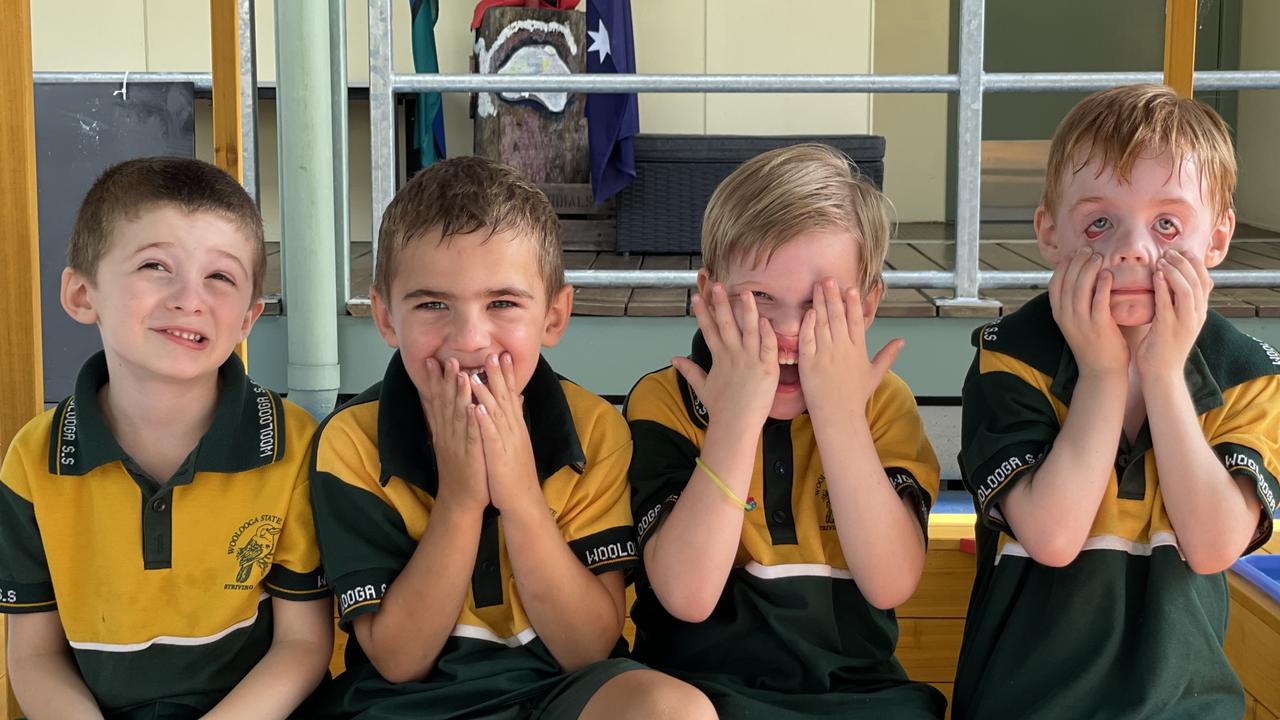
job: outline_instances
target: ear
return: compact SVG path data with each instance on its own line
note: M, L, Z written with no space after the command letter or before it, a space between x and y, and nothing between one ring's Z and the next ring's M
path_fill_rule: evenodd
M253 326L264 311L265 303L263 299L259 298L248 308L243 319L241 341L247 339Z
M545 318L542 345L546 347L553 347L561 340L567 328L571 314L574 288L566 283L554 296L548 306Z
M60 301L63 308L71 318L80 323L88 325L95 324L98 320L98 314L95 306L94 289L90 280L79 272L70 267L66 267L62 272L60 290Z
M699 269L697 275L697 290L708 306L709 304L709 295L712 282L709 271L705 265Z
M370 295L372 314L377 330L389 347L394 348L399 348L397 336L389 306L388 306L377 289L370 289Z
M1056 225L1053 217L1042 204L1035 211L1033 224L1038 246L1042 257L1052 265L1057 265L1060 258L1060 249L1056 234Z
M1208 246L1205 251L1205 266L1210 268L1218 265L1226 258L1230 242L1234 234L1236 223L1236 215L1234 209L1228 208L1221 216L1218 223L1211 230Z
M883 296L885 289L885 284L882 278L875 285L872 289L861 296L861 307L864 324L864 328L869 328L874 321L877 310Z

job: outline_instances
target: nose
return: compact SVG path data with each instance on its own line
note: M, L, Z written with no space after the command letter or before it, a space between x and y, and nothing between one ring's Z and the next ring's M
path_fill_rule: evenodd
M1150 238L1144 232L1137 228L1131 228L1117 234L1115 244L1110 254L1111 266L1128 265L1149 265L1153 260L1153 244Z
M490 331L482 313L470 312L458 312L454 317L452 332L454 347L461 352L472 352L487 349L490 344Z
M172 310L198 314L202 313L204 304L200 279L177 276L174 281L167 299L168 307Z
M768 315L767 317L776 335L785 338L794 338L798 337L805 310L803 307L789 309L780 309Z

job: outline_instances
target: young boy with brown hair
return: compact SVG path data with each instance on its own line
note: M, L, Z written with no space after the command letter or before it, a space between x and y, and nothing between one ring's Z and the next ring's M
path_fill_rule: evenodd
M880 273L890 233L885 198L835 150L821 145L801 145L768 152L746 162L722 182L707 205L702 233L703 261L692 305L699 325L690 356L642 378L630 393L625 410L635 444L630 476L644 567L632 613L637 630L634 657L705 690L723 717L816 718L941 718L946 701L934 688L909 681L894 656L898 628L892 609L910 597L920 577L925 556L927 515L939 486L939 468L909 388L888 370L903 345L896 339L870 359L864 337L884 289Z
M715 717L705 697L689 686L624 659L608 659L618 648L623 620L623 572L637 564L626 479L632 444L624 420L607 402L555 374L539 351L560 341L570 318L573 288L564 284L559 223L546 195L511 168L480 157L463 157L439 162L414 177L388 206L381 225L372 300L375 323L388 345L397 349L381 381L326 419L317 435L311 492L325 570L338 598L342 626L351 634L344 671L318 705L335 716L370 718L595 718Z
M1238 718L1245 712L1241 687L1223 652L1229 601L1224 569L1269 538L1276 508L1280 406L1277 353L1207 308L1212 282L1206 270L1224 260L1236 224L1232 201L1237 169L1227 126L1213 110L1168 88L1137 84L1097 93L1083 100L1065 118L1053 137L1042 203L1034 217L1040 253L1056 267L1047 293L973 335L978 352L965 384L960 466L980 516L978 530L979 570L971 600L954 693L955 718Z
M10 445L0 472L0 612L9 613L8 669L17 698L29 718L282 718L293 712L325 675L332 645L332 602L320 576L307 489L307 450L316 423L306 412L252 382L234 352L262 311L261 289L266 265L261 218L252 200L232 178L211 165L191 159L156 157L123 162L106 171L87 193L73 227L61 288L62 307L77 321L98 326L104 348L83 364L72 395L27 424Z

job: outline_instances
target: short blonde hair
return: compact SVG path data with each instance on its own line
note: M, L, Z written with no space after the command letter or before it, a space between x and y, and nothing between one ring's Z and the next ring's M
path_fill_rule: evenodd
M399 190L384 212L379 232L373 289L385 298L390 293L400 254L411 243L440 230L439 244L448 244L454 236L487 230L489 237L513 229L535 245L537 269L543 281L548 303L565 284L559 219L545 193L513 167L480 156L461 156L440 161L421 171Z
M1068 113L1056 130L1051 143L1041 204L1051 215L1055 214L1066 178L1081 171L1092 162L1097 162L1099 175L1110 169L1121 182L1128 182L1136 161L1170 153L1177 163L1194 160L1201 182L1208 192L1208 204L1217 218L1230 209L1237 179L1237 164L1227 125L1213 109L1194 99L1179 96L1167 86L1138 84L1113 88L1087 96Z
M752 158L731 173L715 190L705 211L702 230L703 263L712 278L722 277L730 263L747 262L753 267L771 258L774 252L805 231L841 228L858 239L858 281L861 292L869 292L882 282L881 270L887 251L890 226L887 200L844 154L825 144L802 144L772 150Z

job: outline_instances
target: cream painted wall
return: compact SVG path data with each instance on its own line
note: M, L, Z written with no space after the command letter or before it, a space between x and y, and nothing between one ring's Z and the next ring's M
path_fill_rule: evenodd
M1280 117L1280 91L1246 91L1239 94L1237 137L1239 165L1239 182L1236 198L1239 221L1280 231L1280 205L1277 201L1277 194L1280 190L1280 136L1277 132L1277 121ZM1271 0L1244 0L1242 12L1241 69L1280 69L1280 45L1274 40L1280 31L1280 4Z
M643 73L865 73L880 65L893 72L946 70L946 0L913 0L909 3L868 0L816 0L805 5L804 12L781 13L771 0L636 0L633 4L638 70ZM888 171L889 188L903 220L941 217L944 169L933 170L944 160L945 99L940 107L928 97L884 96L873 101L866 95L745 95L655 94L641 96L641 130L648 133L853 133L874 131L890 135L889 153L908 153ZM210 53L208 0L113 0L109 3L88 3L81 0L40 0L32 3L33 63L36 70L209 71ZM371 235L369 200L360 190L369 186L368 104L353 103L350 110L351 222L353 241L367 241ZM439 63L444 73L468 73L472 39L469 23L474 4L471 0L443 0L437 34ZM268 101L259 105L259 178L269 239L279 239L274 107ZM348 74L352 85L367 85L368 67L367 3L362 0L348 0ZM447 144L454 155L471 151L472 128L466 95L445 95ZM275 57L273 2L258 0L255 24L260 82L273 82ZM412 71L408 1L394 0L393 12L395 68L403 73ZM198 156L211 158L209 103L199 103L197 119ZM902 42L907 33L928 31L941 40ZM921 2L942 7L917 19L912 10ZM871 31L877 22L889 23L885 30Z
M895 205L898 222L942 221L945 215L947 165L947 96L943 94L880 94L875 97L872 121L873 132L886 137L885 191ZM948 72L949 0L882 0L875 4L873 71L882 74L917 73L944 73Z

